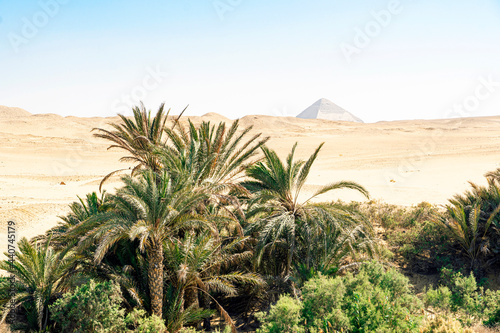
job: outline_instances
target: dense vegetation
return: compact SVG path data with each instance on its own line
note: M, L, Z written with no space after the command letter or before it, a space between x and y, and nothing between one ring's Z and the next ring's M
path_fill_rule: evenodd
M284 159L266 145L268 138L250 134L251 128L241 129L237 120L232 125L203 123L182 125L178 118L169 120L162 104L154 116L142 106L133 109L134 118L121 117L121 123L113 125L111 130L95 129L95 135L112 142L111 147L127 152L121 160L134 163L131 174L122 176L122 186L113 193L92 193L70 205L70 213L60 219L59 225L39 237L19 241L15 262L2 261L0 268L15 276L15 280L0 279L0 302L3 318L14 329L30 332L192 332L197 330L279 332L468 332L474 327L486 332L495 328L500 321L500 292L494 290L498 281L488 277L499 271L496 264L500 256L500 170L487 174L487 187L471 184L472 190L451 199L448 206L441 208L424 203L408 209L372 201L346 204L342 202L318 203L323 193L340 189L351 189L369 198L368 190L356 183L342 180L322 186L306 200L302 200L304 185L323 145L318 147L306 161L295 158L296 144ZM441 276L417 291L409 281L416 275ZM104 182L124 169L104 177Z

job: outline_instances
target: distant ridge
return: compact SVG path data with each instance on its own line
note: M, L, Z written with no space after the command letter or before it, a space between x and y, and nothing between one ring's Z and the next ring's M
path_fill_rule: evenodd
M363 123L363 121L349 112L327 99L321 98L298 115L297 118L308 119L322 119L336 121L347 121L354 122Z
M15 107L9 107L0 105L0 118L14 118L30 116L32 115L31 113L21 108Z

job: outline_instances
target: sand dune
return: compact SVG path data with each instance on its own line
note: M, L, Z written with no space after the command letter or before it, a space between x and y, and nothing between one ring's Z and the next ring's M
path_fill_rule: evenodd
M321 142L325 144L312 170L306 190L310 192L324 184L340 180L353 180L365 186L370 192L373 198L396 204L409 205L425 201L441 205L454 194L466 189L469 181L484 183L483 174L500 166L500 117L469 118L464 119L399 121L367 124L266 116L244 116L240 121L241 126L253 126L253 133L261 132L265 136L270 136L269 146L277 150L284 157L295 142L300 142L296 152L300 158L307 158ZM116 150L107 151L108 142L92 137L91 129L117 121L119 117L105 118L62 117L57 115L32 115L23 109L0 107L0 220L2 227L0 234L5 233L7 220L12 219L18 222L18 237L30 237L43 232L58 222L57 216L65 213L69 203L91 191L97 191L100 179L109 172L129 165L118 162L123 153ZM363 200L359 195L346 192L325 194L321 200ZM213 123L230 120L213 112L200 117L190 117L195 124L209 120ZM120 182L116 179L104 187L111 192ZM6 237L0 236L0 248L6 249ZM180 122L186 124L187 118L182 118Z

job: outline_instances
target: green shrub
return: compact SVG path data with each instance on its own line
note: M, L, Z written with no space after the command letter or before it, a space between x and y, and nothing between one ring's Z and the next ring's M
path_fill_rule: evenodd
M447 311L451 309L452 301L452 294L449 288L445 286L440 286L436 289L430 288L424 295L424 302L426 306L431 306L435 308L439 308Z
M419 313L423 304L412 292L407 278L393 269L385 269L381 264L373 262L362 266L357 274L348 274L343 277L332 278L321 276L308 280L302 289L302 302L286 296L282 297L276 305L272 307L268 315L262 314L258 317L264 325L258 332L264 333L271 332L308 332L312 333L341 331L348 332L417 332L422 318Z
M475 298L477 298L477 292L478 288L475 277L472 273L467 277L463 276L463 274L459 272L454 272L446 267L441 270L441 280L444 285L450 289L452 296L452 305L454 312L459 308L466 308L472 310L476 305Z
M447 311L449 310L455 313L464 324L471 325L479 320L483 320L491 326L498 322L497 311L500 311L500 291L486 290L482 287L478 287L476 280L473 274L466 276L459 272L454 272L450 269L444 268L441 273L441 285L436 289L431 289L425 293L424 298L426 305L441 309Z
M126 316L125 321L128 326L133 328L133 332L144 333L160 333L166 331L166 327L162 319L155 315L147 316L146 311L140 309L135 309Z
M384 232L380 235L387 243L400 262L400 267L405 267L414 272L432 272L453 261L453 255L450 251L450 241L447 235L442 232L441 226L433 222L434 217L439 211L437 207L425 202L412 207L403 207L375 201L370 201L363 203L352 203L348 206L353 206L363 213L373 225L379 225L384 228ZM389 260L393 259L386 249L382 256Z
M495 310L497 311L492 312L487 320L483 322L484 325L490 327L496 327L500 326L500 307L499 307ZM498 304L497 305L498 307Z
M307 282L302 289L303 301L303 316L310 331L315 332L320 329L327 330L330 328L339 331L350 327L349 319L343 311L342 308L346 291L343 279L339 278L329 278L321 276Z
M257 313L257 318L261 321L262 325L260 329L257 330L257 333L298 333L305 332L305 328L300 324L301 320L301 313L303 308L302 303L294 298L285 295L280 298L276 304L272 306L268 314L262 313Z
M419 312L423 306L422 302L412 293L408 280L405 276L393 269L386 269L379 263L373 262L363 266L357 275L349 274L344 278L347 291L344 301L344 309L351 321L352 332L415 332L419 326L422 318Z
M178 332L181 333L197 333L197 330L195 328L191 327L184 327Z
M60 332L86 332L113 333L126 331L124 316L124 309L120 307L122 300L122 295L119 286L109 281L101 283L97 283L91 280L89 284L84 285L78 288L72 293L67 293L60 299L55 302L50 308L52 315L51 317Z
M455 319L441 316L435 316L435 317L426 321L420 331L422 333L473 333L472 329L463 327L460 322Z

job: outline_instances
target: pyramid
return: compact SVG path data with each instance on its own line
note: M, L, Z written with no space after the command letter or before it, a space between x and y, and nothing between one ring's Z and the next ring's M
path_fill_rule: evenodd
M322 119L336 121L347 121L363 123L363 121L350 113L329 100L324 98L322 98L310 106L298 115L297 118L308 119Z

